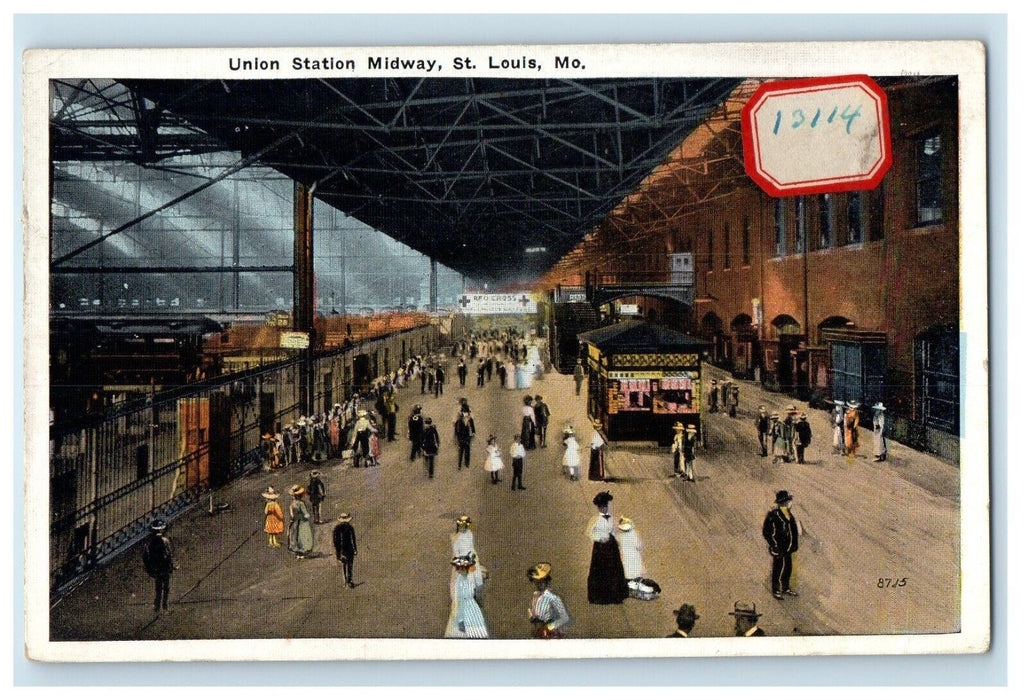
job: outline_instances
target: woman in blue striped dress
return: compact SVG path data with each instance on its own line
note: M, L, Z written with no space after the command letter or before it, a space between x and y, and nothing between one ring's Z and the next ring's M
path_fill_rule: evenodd
M452 602L451 611L444 637L449 638L471 638L484 639L489 637L482 611L475 599L475 584L469 573L476 563L472 557L454 557L451 562L457 573L451 585L451 592Z

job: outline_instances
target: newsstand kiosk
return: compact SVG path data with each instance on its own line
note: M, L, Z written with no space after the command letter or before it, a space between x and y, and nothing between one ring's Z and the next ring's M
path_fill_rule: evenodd
M703 402L701 362L712 346L704 340L654 324L633 319L578 335L579 340L586 344L588 352L588 410L590 418L600 418L607 439L611 441L655 441L661 445L670 445L673 438L673 425L677 422L696 426L701 442L705 439L701 418Z

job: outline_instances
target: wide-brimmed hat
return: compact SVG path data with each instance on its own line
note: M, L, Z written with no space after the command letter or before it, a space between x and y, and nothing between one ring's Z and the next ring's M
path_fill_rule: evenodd
M786 407L786 412L790 413L794 413L799 412L794 404L791 404Z
M678 421L673 424L672 428L677 431L680 430L685 430L685 426L679 421Z
M839 399L835 399L833 403L837 406L844 406L845 404L844 400Z
M343 513L338 516L338 520L341 522L350 522L352 519L352 515L347 513Z
M697 428L692 424L691 424L686 427L686 432L691 433L695 433L697 432Z
M775 419L781 418L778 412L773 412L770 414L770 418Z
M290 494L297 497L302 496L306 493L306 489L302 486L297 484L290 488Z
M573 426L569 425L563 429L564 434L573 434L574 430Z
M690 604L683 604L681 607L673 612L676 617L679 624L681 624L685 621L695 621L701 618L697 613L694 606Z
M472 519L467 515L462 515L456 520L456 524L460 527L465 527L470 528L473 523Z
M528 578L533 581L541 581L550 578L552 568L551 564L545 562L541 562L530 568L527 573Z
M846 403L846 407L852 408L856 408L860 406L859 402L855 400L851 400Z
M757 612L755 603L751 603L748 607L746 604L737 601L734 606L734 610L728 614L732 616L754 619L755 620L763 615Z
M629 518L623 516L619 518L618 529L623 531L627 531L631 530L634 526L634 522Z
M313 470L309 473L311 478L316 478L321 476L321 472L318 470Z
M163 519L158 518L151 523L150 528L151 531L156 533L163 532L167 527L167 522Z
M278 500L279 495L273 487L269 486L264 492L261 493L262 497L268 500Z
M887 409L881 401L875 403L872 407L873 410L880 411L884 411Z
M272 439L273 436L269 433L268 434L267 432L262 435L262 439L267 440Z
M781 490L776 492L775 501L776 504L782 504L793 500L792 495L786 490Z
M593 425L597 427L601 427L602 426L602 422L599 418L595 418L591 421Z
M608 491L604 491L596 494L593 500L593 504L599 507L603 506L611 502L614 498L612 494Z

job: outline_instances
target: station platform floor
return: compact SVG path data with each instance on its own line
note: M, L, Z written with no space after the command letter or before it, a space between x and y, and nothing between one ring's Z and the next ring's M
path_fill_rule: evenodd
M139 545L106 565L51 607L51 641L284 638L442 638L450 610L450 541L456 517L466 513L474 519L477 549L490 574L482 607L492 638L529 639L528 604L533 590L525 571L539 560L553 564L553 588L565 600L574 621L568 635L577 638L663 638L675 629L673 611L683 603L694 604L700 616L692 636L732 636L734 602L756 603L768 635L947 633L959 628L959 467L893 442L886 463L870 461L870 434L863 431L861 454L856 460L832 454L828 412L808 411L815 438L806 464L775 464L760 455L753 419L760 402L780 411L793 400L742 381L739 417L705 413L710 438L698 454L694 484L673 478L669 450L642 443L611 444L607 454L607 482L570 481L561 473L561 430L569 421L576 427L587 463L586 395L575 396L573 378L552 372L526 390L501 389L495 376L484 388L459 386L451 364L444 395L435 399L411 385L401 388L397 442L383 441L381 465L370 469L350 469L335 460L318 465L328 490L314 558L298 560L285 548L270 549L263 528L263 491L270 485L284 495L280 502L287 511L291 484L306 484L311 465L295 465L273 472L257 470L215 492L215 501L229 503L232 509L214 517L199 507L168 526L178 569L172 577L170 610L156 617L152 610L153 584L142 569ZM591 498L602 489L612 491L614 517L631 516L643 544L643 566L663 590L655 601L629 599L619 605L589 605L585 591L592 545L586 531L596 511ZM804 532L794 562L793 586L801 595L781 601L772 598L769 579L771 561L760 530L778 489L789 489ZM549 447L528 452L523 491L511 491L508 449L519 424L524 394L542 394L552 410ZM438 424L443 444L432 481L420 460L410 463L405 419L415 402ZM354 589L347 588L330 539L337 514L352 512L358 543ZM470 470L457 471L452 426L460 396L468 397L478 428ZM497 434L506 465L496 486L483 470L486 435ZM878 588L883 577L908 579L904 588ZM703 380L725 374L708 365Z

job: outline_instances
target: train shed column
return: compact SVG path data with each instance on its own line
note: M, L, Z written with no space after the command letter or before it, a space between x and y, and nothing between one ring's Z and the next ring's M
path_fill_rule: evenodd
M433 312L438 311L438 263L436 259L432 258L430 264L429 299L429 310Z
M302 371L300 381L300 407L305 416L313 413L314 389L313 355L315 346L314 307L313 226L313 189L304 183L296 182L294 186L294 253L293 330L307 333L309 340L308 347L303 353Z

